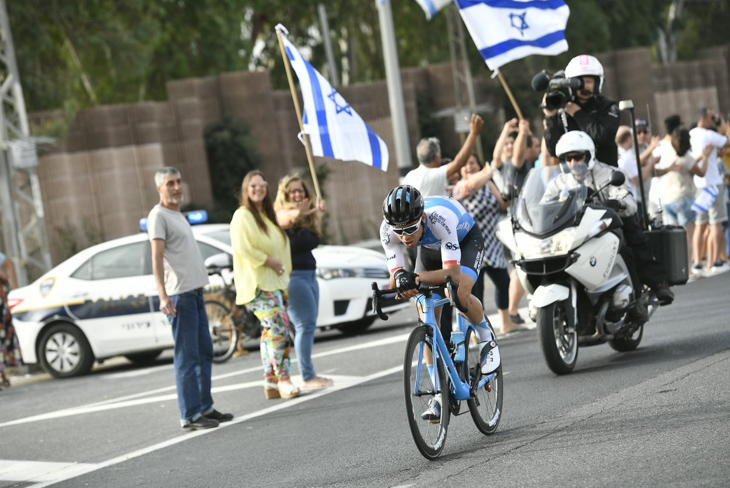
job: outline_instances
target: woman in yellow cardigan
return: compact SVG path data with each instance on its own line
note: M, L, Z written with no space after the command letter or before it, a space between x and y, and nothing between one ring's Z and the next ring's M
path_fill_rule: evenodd
M243 180L241 191L241 205L234 214L230 226L237 305L246 305L261 322L262 331L260 348L265 379L264 388L266 399L299 397L300 391L290 380L290 364L289 323L285 305L287 287L291 270L290 244L285 232L278 226L267 184L262 172L255 170L248 173Z

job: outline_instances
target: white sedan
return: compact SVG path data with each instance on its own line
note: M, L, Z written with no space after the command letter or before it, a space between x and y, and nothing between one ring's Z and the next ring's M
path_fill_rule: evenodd
M170 323L159 310L159 301L152 273L150 245L145 232L93 246L73 256L46 273L32 284L12 291L9 300L24 360L30 364L40 363L47 372L57 378L87 374L95 361L122 355L134 362L148 362L173 345ZM376 281L381 288L387 286L388 278L385 257L382 253L362 248L339 246L322 246L314 251L318 266L317 273L320 292L318 327L334 327L346 333L360 333L376 320L370 309L371 282ZM223 252L231 254L228 224L193 225L193 231L204 259ZM388 314L407 306L407 302L392 302L383 310ZM211 283L220 285L220 277L211 277Z

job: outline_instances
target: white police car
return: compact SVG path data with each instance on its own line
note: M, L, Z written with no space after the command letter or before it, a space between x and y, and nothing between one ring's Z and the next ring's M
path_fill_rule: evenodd
M173 346L171 328L165 316L159 312L159 301L152 272L150 243L145 232L96 245L78 253L46 273L32 284L12 291L9 297L14 322L25 362L31 364L40 363L45 370L56 378L71 377L87 373L95 361L122 355L137 363L151 362L164 350ZM320 291L318 327L334 327L346 333L358 333L369 327L375 320L370 311L370 282L377 281L381 287L388 283L388 273L384 254L367 249L341 246L322 246L314 251L318 266L317 272ZM228 224L193 225L193 231L204 259L223 252L232 254ZM407 306L407 302L391 302L385 311L391 312Z

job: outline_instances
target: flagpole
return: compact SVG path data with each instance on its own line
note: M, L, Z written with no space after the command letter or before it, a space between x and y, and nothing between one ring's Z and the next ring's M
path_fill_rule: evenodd
M501 71L497 70L497 76L513 106L518 117L521 121L524 118L520 109L513 95L502 74Z
M304 130L302 115L293 79L289 62L279 29L276 29L277 38L279 44L292 97L298 122L303 139L307 158L312 179L316 195L318 201L322 198L317 176L316 174L311 146L308 133L307 135Z

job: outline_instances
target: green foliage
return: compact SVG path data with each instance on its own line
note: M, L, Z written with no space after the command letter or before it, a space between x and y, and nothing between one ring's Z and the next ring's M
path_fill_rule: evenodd
M228 221L239 205L240 186L246 173L261 166L261 157L254 138L248 125L243 121L234 117L227 116L222 119L209 125L204 131L205 145L211 179L215 208L211 213L211 220L215 217L217 221Z
M274 28L280 22L289 29L291 41L311 55L311 63L323 73L327 72L317 6L321 2L327 10L337 67L343 82L352 83L384 79L385 75L377 6L373 0L298 2L287 0L123 0L27 0L8 2L8 11L27 108L31 112L61 108L71 100L80 108L102 104L166 99L166 82L177 79L209 76L231 71L262 68L272 70L272 81L275 88L287 88L280 52ZM535 68L562 69L570 58L580 53L601 53L616 49L651 45L665 26L670 0L565 0L572 10L566 34L571 50L559 56L510 62L533 73ZM446 11L441 12L428 22L418 4L412 0L391 1L400 67L421 66L450 60ZM680 59L694 59L701 48L727 44L726 26L730 23L730 1L687 2L676 25ZM468 38L470 60L476 74L485 73L486 67Z

